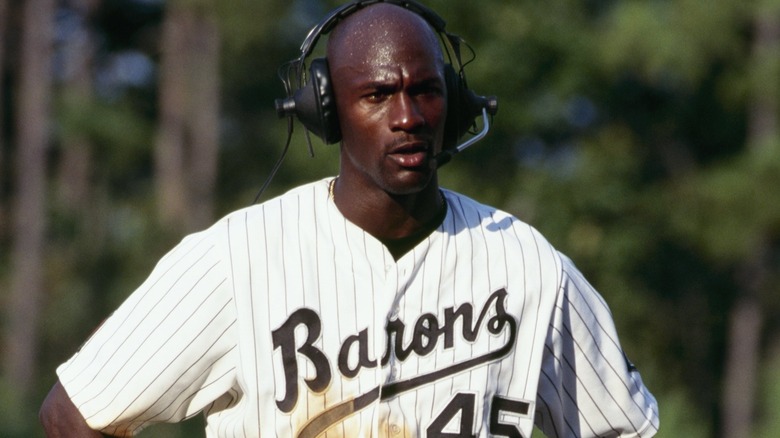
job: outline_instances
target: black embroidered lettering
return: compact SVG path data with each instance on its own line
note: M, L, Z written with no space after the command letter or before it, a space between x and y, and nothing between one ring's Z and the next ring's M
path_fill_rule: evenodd
M461 316L462 331L464 338L468 340L469 338L467 335L468 332L473 341L476 337L471 331L469 325L473 318L473 309L472 305L468 303L464 303L455 310L451 307L445 309L445 348L452 348L454 344L455 321Z
M517 321L506 310L507 290L501 289L492 293L483 304L476 319L473 305L469 303L444 309L444 324L440 322L435 314L427 313L420 315L414 323L409 344L404 346L405 323L399 319L388 320L386 327L386 348L380 361L370 357L370 338L368 328L346 338L338 351L337 365L339 373L346 378L354 378L365 368L384 366L393 358L403 363L412 353L418 356L425 356L434 351L443 336L445 349L454 348L456 325L460 320L460 336L467 342L475 342L483 328L493 336L507 335L503 347L422 375L384 385L381 394L381 399L386 400L404 392L452 375L504 357L514 348L517 332ZM281 326L272 332L274 350L280 349L285 380L284 397L275 403L282 412L291 413L299 398L298 380L299 376L298 354L304 357L314 366L314 377L304 381L313 392L322 393L331 382L332 376L328 358L321 349L314 345L321 335L321 320L314 310L304 308L293 312ZM301 325L305 326L307 333L305 340L299 348L295 336L296 329ZM309 430L317 430L335 420L325 415ZM355 410L344 404L346 410L335 417L342 418ZM356 399L365 400L362 396Z
M396 319L388 321L386 330L387 334L387 348L385 354L382 359L382 364L383 366L388 363L391 356L394 352L396 358L401 361L406 360L412 351L411 346L405 349L403 345L403 340L405 328L405 324L400 319Z
M425 355L431 352L436 346L438 342L438 338L441 333L439 329L438 320L434 314L427 313L419 317L415 325L414 334L411 346L412 350L419 356Z
M495 299L496 303L495 306L496 314L489 319L487 325L488 331L492 334L496 335L502 332L506 324L511 322L511 316L507 314L504 304L508 294L506 290L502 288L492 294L488 302Z
M307 328L307 337L302 346L296 350L314 365L315 377L304 380L312 391L321 392L328 386L331 380L331 372L327 358L322 351L312 344L321 336L321 322L318 315L312 309L302 308L292 313L280 327L272 332L274 349L280 348L285 376L285 394L282 400L276 400L277 406L282 412L290 413L298 400L298 370L296 352L295 328L302 324Z
M353 378L358 375L362 367L373 368L377 367L377 360L369 358L368 334L368 330L364 329L356 335L351 335L345 340L340 349L338 359L338 367L341 374L346 377ZM354 345L357 345L357 355L358 361L355 367L351 368L349 362L350 353Z

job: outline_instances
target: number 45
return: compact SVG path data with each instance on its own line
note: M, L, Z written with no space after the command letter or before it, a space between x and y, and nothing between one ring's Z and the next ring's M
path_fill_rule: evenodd
M474 416L476 404L476 393L457 393L447 405L430 424L426 431L428 438L477 438L474 429ZM517 414L523 416L528 416L530 409L530 402L512 400L499 396L494 396L491 405L489 425L489 434L496 436L502 436L512 438L526 438L515 424L500 423L500 416L501 412ZM460 423L457 433L444 430L458 414L460 412Z

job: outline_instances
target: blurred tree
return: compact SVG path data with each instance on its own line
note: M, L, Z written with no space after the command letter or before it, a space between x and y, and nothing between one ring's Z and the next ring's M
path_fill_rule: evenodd
M158 131L155 148L155 165L158 195L158 210L164 225L174 230L178 224L183 231L192 231L206 227L214 218L214 196L217 168L219 105L219 35L212 2L182 0L168 2L162 34L162 54L160 62L159 105L160 111Z
M466 68L472 90L499 96L500 109L488 137L441 169L442 184L510 211L536 226L578 264L611 304L628 355L637 363L662 406L661 436L736 436L761 419L756 435L777 436L772 407L780 391L768 358L778 358L766 345L776 345L780 307L773 302L778 276L778 241L780 148L777 137L778 62L776 0L564 0L553 2L483 0L422 0L448 20L448 29L466 38L478 58ZM148 273L153 263L184 231L163 234L152 218L166 211L187 230L202 227L216 215L248 204L278 157L286 135L285 122L276 118L272 102L284 92L273 72L296 52L308 29L340 0L239 2L118 0L70 0L57 3L58 50L54 71L60 86L55 125L24 135L51 135L56 148L48 154L56 177L50 190L61 202L49 204L49 216L33 204L34 221L23 220L15 202L4 209L16 228L40 229L47 220L48 239L29 241L46 247L46 265L37 278L48 286L42 355L45 387L51 383L53 369ZM18 105L5 107L4 150L0 143L0 205L9 186L18 194L44 190L2 173L13 164L18 178L41 177L21 170L42 158L41 149L22 149L22 131L35 123ZM338 146L325 148L314 138L315 159L310 159L300 124L296 124L290 154L263 199L297 184L337 172ZM14 39L29 32L25 20L11 20L0 10L3 71L24 66ZM0 99L18 101L33 81L18 73L3 80ZM0 260L18 260L0 268L0 282L19 277L19 247L9 251L0 238ZM201 424L150 429L142 436L188 436L200 434ZM80 17L83 32L65 33L73 16ZM36 2L0 2L13 12ZM52 78L44 75L34 86L43 91ZM6 234L19 244L22 236L16 229ZM154 196L164 186L170 203ZM0 419L13 420L7 410L0 406ZM86 40L82 46L72 44L78 34ZM11 328L11 313L7 313L4 330ZM754 396L755 381L766 382ZM26 260L44 257L33 250ZM3 331L5 346L12 333Z
M763 301L776 290L771 281L772 259L780 220L780 199L775 190L762 195L762 187L769 183L773 186L779 182L777 177L780 155L780 19L780 6L768 7L759 3L753 12L753 29L752 46L747 73L751 79L747 97L748 130L743 160L748 161L749 169L742 168L742 163L737 164L740 175L752 174L754 178L747 179L746 183L732 181L731 193L721 194L722 198L708 206L718 211L738 207L734 202L743 203L747 199L749 209L756 212L762 209L771 213L768 223L759 213L736 226L749 231L736 246L726 248L728 258L733 258L736 265L736 281L740 289L730 314L722 410L724 437L746 438L754 436L757 384L760 366L763 322L766 317ZM730 230L731 233L742 234L740 230Z
M68 131L62 134L60 156L57 163L57 175L56 188L58 195L58 207L68 212L79 216L78 220L87 222L88 213L93 210L88 208L93 199L90 193L94 180L92 151L94 147L85 132ZM89 106L94 97L93 88L93 75L97 41L92 31L84 26L79 26L79 32L68 36L69 40L67 44L63 44L62 77L62 100L67 101L63 104L73 111ZM94 14L99 4L93 0L68 0L68 4L74 19L81 21L89 21Z
M15 113L16 129L15 168L11 260L9 300L4 308L6 323L3 339L3 367L6 379L13 383L13 390L21 406L25 405L31 396L38 368L37 358L39 341L39 317L43 294L45 272L44 267L46 212L46 152L50 144L51 120L51 63L55 2L51 0L30 0L23 5L22 36Z
M5 133L5 101L6 97L5 88L6 62L6 49L10 8L8 0L0 0L0 243L5 235L5 198L4 194L5 178L6 173L5 168L5 152L6 148Z

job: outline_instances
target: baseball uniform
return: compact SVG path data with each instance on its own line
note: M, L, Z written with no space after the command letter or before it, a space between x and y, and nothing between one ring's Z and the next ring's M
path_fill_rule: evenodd
M90 426L110 434L129 435L153 423L177 421L204 412L207 437L530 437L534 422L550 437L630 436L651 437L658 429L657 403L621 350L608 306L565 256L556 251L537 231L511 215L442 189L448 209L441 226L396 261L382 243L343 217L327 193L330 178L305 185L264 203L232 213L205 231L188 236L159 262L150 276L58 371L62 384Z

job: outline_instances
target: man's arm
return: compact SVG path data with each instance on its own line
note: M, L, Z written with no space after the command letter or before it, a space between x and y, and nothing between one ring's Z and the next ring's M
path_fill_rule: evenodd
M563 267L562 278L546 341L537 396L537 425L548 436L575 435L585 437L610 436L651 437L657 433L659 425L657 401L644 384L638 371L627 359L621 346L611 312L606 302L575 267L571 260L562 256Z
M70 437L83 438L102 438L104 435L90 428L74 404L73 404L65 390L58 380L52 388L43 403L39 413L39 417L48 438Z

